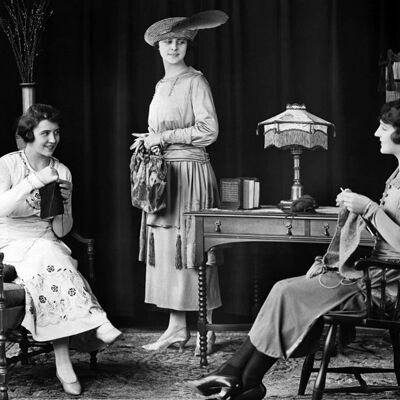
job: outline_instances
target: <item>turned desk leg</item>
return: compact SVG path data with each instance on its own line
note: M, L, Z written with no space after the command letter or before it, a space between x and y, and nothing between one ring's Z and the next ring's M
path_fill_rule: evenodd
M207 287L206 266L206 262L204 261L199 268L198 277L199 312L198 313L198 330L200 338L200 367L208 365L207 358L207 331L206 327L207 323ZM204 258L207 259L207 257Z
M257 315L260 309L260 304L259 297L260 299L259 278L259 270L257 261L253 259L253 303L251 311L252 316L254 319Z

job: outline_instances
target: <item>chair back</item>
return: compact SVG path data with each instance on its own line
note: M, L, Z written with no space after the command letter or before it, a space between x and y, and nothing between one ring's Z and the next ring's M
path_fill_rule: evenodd
M377 324L379 328L379 321L384 322L387 327L400 327L399 313L400 305L400 260L384 260L372 257L357 260L354 267L358 270L363 270L364 274L364 281L366 292L366 313L367 325L373 326ZM399 275L399 279L388 284L388 276L391 272Z

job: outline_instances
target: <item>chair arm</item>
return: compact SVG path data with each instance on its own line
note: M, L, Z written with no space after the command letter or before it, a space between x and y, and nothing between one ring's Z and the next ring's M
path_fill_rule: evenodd
M70 233L71 236L79 242L83 244L87 244L89 248L89 245L94 245L94 239L92 238L87 238L82 236L81 234L74 230L73 229Z
M92 289L94 289L95 283L94 259L95 249L94 251L94 246L95 240L92 238L88 238L84 237L79 233L75 230L72 230L69 234L68 236L70 236L78 242L82 244L86 245L86 251L88 262L88 276Z
M375 267L385 268L392 269L400 270L400 259L398 260L394 260L384 259L373 257L368 257L357 260L354 265L356 270L364 270L372 266Z

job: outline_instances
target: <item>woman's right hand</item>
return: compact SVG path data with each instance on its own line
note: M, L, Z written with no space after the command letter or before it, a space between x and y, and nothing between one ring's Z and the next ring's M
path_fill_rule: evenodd
M132 137L133 136L137 139L134 139L134 143L130 146L130 150L134 150L138 147L139 147L143 144L144 140L148 135L148 133L132 133Z
M337 197L336 201L341 205L351 212L358 214L363 214L365 211L367 206L372 200L366 196L352 192L349 188L340 193Z
M48 166L37 172L36 173L37 178L45 185L46 185L53 182L58 180L59 176L57 170L52 167Z

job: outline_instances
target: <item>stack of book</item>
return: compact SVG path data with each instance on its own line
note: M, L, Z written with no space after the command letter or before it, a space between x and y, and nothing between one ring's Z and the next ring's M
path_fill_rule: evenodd
M220 208L225 209L250 209L259 208L260 194L260 183L258 178L252 177L241 177L239 178L225 178L220 180L220 191L221 203Z

